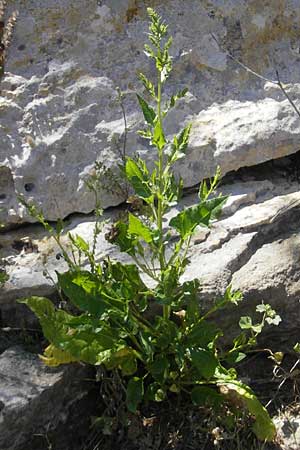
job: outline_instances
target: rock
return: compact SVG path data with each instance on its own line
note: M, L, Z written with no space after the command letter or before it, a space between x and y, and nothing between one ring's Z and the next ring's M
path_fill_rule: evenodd
M62 366L58 369L49 369L39 360L38 356L27 352L18 347L7 349L0 357L0 450L23 450L34 439L34 435L40 435L45 440L48 433L52 433L58 426L66 425L70 417L70 411L75 405L79 405L87 395L93 384L83 380L91 376L90 371L87 367L79 365ZM45 445L40 437L40 447Z
M43 209L47 219L54 220L77 212L88 213L94 209L94 198L85 185L85 181L93 170L94 160L103 162L116 171L124 141L124 123L116 89L118 85L125 94L124 104L128 121L127 151L130 156L137 150L150 161L153 154L136 133L142 122L135 95L135 90L142 91L136 75L141 70L153 77L153 68L143 53L143 38L147 25L146 9L142 4L131 0L110 1L51 0L45 5L39 0L28 2L12 0L10 7L19 9L20 14L6 67L7 73L1 85L0 114L1 121L0 136L0 219L8 225L32 221L17 199L17 194L22 194ZM187 86L190 92L170 115L166 123L168 136L177 131L179 124L192 123L192 135L186 159L177 165L177 172L182 175L187 186L192 186L205 177L212 175L219 164L223 173L297 152L300 131L298 118L282 93L274 84L257 79L226 56L228 51L268 78L274 77L274 59L290 96L298 106L299 85L299 55L300 15L297 2L286 0L274 0L262 12L260 0L205 1L189 0L183 4L178 0L168 0L154 5L170 25L170 31L174 39L172 50L174 69L166 94ZM124 192L109 189L102 193L103 207L120 204L125 198Z
M297 407L294 412L292 408L287 408L281 412L278 416L273 418L275 424L277 429L278 436L278 440L280 444L280 449L285 450L298 450L300 446L300 422L299 409L297 412Z

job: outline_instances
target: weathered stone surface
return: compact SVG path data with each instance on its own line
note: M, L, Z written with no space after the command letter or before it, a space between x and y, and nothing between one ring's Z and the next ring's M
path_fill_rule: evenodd
M273 419L277 429L278 435L278 439L280 443L280 448L283 450L298 450L300 447L300 422L299 409L298 412L296 407L295 411L287 409L281 412L282 413Z
M36 433L45 436L59 425L67 422L70 408L87 395L88 391L91 387L91 383L82 381L89 376L90 372L85 366L73 365L56 369L49 369L39 360L38 356L25 351L18 347L7 349L0 357L0 450L23 450Z
M152 159L144 142L136 136L137 122L141 122L134 91L141 88L136 75L141 69L152 76L153 70L143 54L143 37L147 26L146 5L154 5L170 24L170 31L174 38L172 53L174 60L174 73L170 80L168 93L187 85L189 94L171 114L167 122L167 134L175 132L180 124L192 122L193 129L187 158L176 168L189 186L212 174L219 163L223 173L295 152L298 148L300 129L298 119L282 93L273 85L257 79L232 62L226 55L225 49L264 75L273 78L275 67L279 68L283 82L288 83L290 96L298 105L299 86L299 63L300 13L298 1L278 0L265 2L262 10L260 0L245 1L201 0L150 2L127 0L92 1L70 0L31 1L11 0L11 8L18 7L20 14L6 69L7 74L1 86L0 113L0 206L4 208L0 215L0 219L9 224L32 220L17 202L17 194L21 193L42 207L48 220L78 212L88 213L94 208L94 199L84 184L96 159L114 168L119 161L124 137L124 126L121 109L117 99L116 85L125 91L125 103L129 127L127 146L129 155L138 150L146 157ZM125 199L121 192L103 194L103 206L116 205ZM222 49L212 37L212 33L222 45Z

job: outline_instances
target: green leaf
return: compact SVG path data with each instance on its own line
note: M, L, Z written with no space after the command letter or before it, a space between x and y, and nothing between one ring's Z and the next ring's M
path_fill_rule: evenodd
M107 239L111 242L112 242L118 246L121 252L125 252L129 254L130 255L134 255L135 253L136 238L131 235L128 234L128 224L125 223L121 221L118 221L114 226L114 231L113 229L114 235L113 240L112 240L106 236Z
M152 97L155 98L155 88L153 84L143 73L139 73L139 77L143 84L145 88Z
M296 353L300 353L300 343L298 342L294 345L293 349Z
M222 335L221 331L215 324L208 322L202 320L201 322L195 324L186 335L186 338L189 346L206 348L210 343L214 343L218 337Z
M144 390L143 379L137 377L133 377L133 378L129 380L127 387L126 394L126 401L127 407L130 412L135 413L137 410L138 405L140 404L143 398L144 394Z
M166 319L158 316L156 319L155 329L156 331L156 336L155 341L157 346L160 350L165 349L171 344L175 344L181 336L180 331L178 327L172 320Z
M78 308L82 311L85 311L91 314L95 317L99 317L106 311L108 311L113 308L117 308L119 312L124 311L126 306L117 296L107 299L107 295L106 291L107 287L103 285L95 275L87 271L74 272L70 271L62 274L57 273L58 282L62 290L68 299Z
M245 357L246 359L246 354L242 352L236 351L232 351L226 358L226 362L229 364L237 364L243 360Z
M152 241L152 234L151 229L146 226L140 219L133 215L133 214L129 213L129 222L128 231L129 233L138 237L145 241L147 243L153 242Z
M155 126L153 134L152 143L160 150L162 150L166 143L166 141L162 127L160 122L158 121Z
M64 228L65 228L65 224L62 219L58 219L57 223L56 224L56 231L57 235L60 235Z
M172 95L171 98L169 105L169 108L173 108L176 104L177 100L182 98L187 94L188 90L188 88L184 88L183 90L179 91L176 95Z
M136 352L130 346L124 346L115 351L108 350L107 352L103 352L102 359L99 354L97 364L102 364L104 363L107 369L111 370L116 368L121 370L124 376L129 376L134 374L137 370Z
M221 171L219 165L216 170L216 172L215 176L211 179L206 180L204 179L201 183L200 188L198 194L198 196L201 201L206 201L209 197L215 190L219 182L221 175Z
M156 114L154 110L141 96L137 94L137 97L144 116L146 122L150 125L154 126L154 123L156 118Z
M155 380L161 383L163 383L166 378L167 380L168 374L168 372L170 364L166 356L164 355L157 355L155 359L152 364L149 365L149 371Z
M88 251L89 253L89 245L81 236L77 235L73 236L70 232L68 235L68 236L73 244L75 245L77 249L82 251L82 252L86 254Z
M147 388L145 396L147 400L150 400L158 402L162 402L166 397L166 391L163 389L162 388L160 384L156 382L152 382Z
M57 274L59 285L66 296L74 305L82 311L88 312L97 317L99 317L107 309L107 305L101 298L101 286L98 280L94 275L87 271L74 272L69 271L62 274L58 273Z
M152 193L148 183L149 179L149 173L144 162L143 165L140 160L136 161L130 158L127 158L125 168L126 177L134 189L136 194L141 198L146 201L152 197Z
M7 273L6 272L1 270L0 273L0 286L6 282L7 280L8 282L9 277Z
M145 352L145 359L151 362L153 359L154 352L155 348L153 342L152 343L153 339L152 333L142 330L139 333L139 340L141 344L143 351L144 354Z
M280 316L278 315L273 316L275 317L266 317L266 321L269 325L273 325L278 326L279 324L282 320Z
M170 221L170 226L176 229L180 235L182 239L186 239L190 235L192 234L195 229L198 225L209 226L211 220L217 218L222 208L228 197L218 197L213 199L201 202L197 205L187 208L181 212Z
M239 325L241 329L252 329L253 326L251 317L247 316L242 316L239 321Z
M255 422L253 426L253 431L258 438L263 441L272 441L276 434L276 428L267 411L259 401L251 389L246 385L238 381L232 381L219 384L227 387L229 396L231 392L236 393L243 401L250 414L255 417Z
M173 164L178 160L184 157L185 155L189 140L191 128L191 124L188 124L181 132L178 136L174 136L173 142L169 151L166 151L166 154L168 154L168 158L169 164Z
M62 310L56 310L54 306L50 300L40 297L31 297L29 298L20 300L19 302L27 305L35 314L39 320L45 337L50 342L58 349L69 353L76 359L91 364L96 364L100 354L106 350L113 351L121 347L124 347L125 343L119 336L118 330L113 330L105 321L102 325L97 321L85 315L79 316L73 316Z
M223 397L215 390L209 387L203 386L197 386L192 390L191 394L191 398L194 405L203 405L216 407L220 405L223 401Z
M204 378L208 380L212 378L215 374L216 369L219 364L218 360L211 351L205 349L197 348L191 348L190 351L191 360L192 364Z

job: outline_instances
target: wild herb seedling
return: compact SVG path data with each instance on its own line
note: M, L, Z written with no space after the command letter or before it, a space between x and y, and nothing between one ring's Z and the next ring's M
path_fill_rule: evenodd
M51 366L74 361L81 361L98 366L103 364L106 369L119 371L126 395L127 409L134 413L146 401L162 401L172 394L189 394L193 404L217 408L224 402L237 412L237 405L246 410L254 419L253 432L262 440L273 440L275 428L267 412L249 387L238 380L237 373L231 366L244 357L243 350L251 348L266 322L277 324L279 319L275 312L267 305L261 306L262 321L254 325L249 317L240 318L242 333L234 340L232 350L221 353L217 343L223 332L209 317L215 312L229 305L238 305L242 298L241 292L233 292L229 286L223 297L217 300L208 312L201 307L200 281L196 279L181 283L181 277L189 263L188 254L192 236L198 226L207 227L220 213L226 197L214 195L220 175L219 170L211 183L201 182L197 205L186 208L171 219L167 231L162 224L168 209L177 204L181 196L183 183L173 175L174 164L186 155L191 128L190 123L170 140L165 134L164 121L170 109L176 106L177 100L185 96L185 89L163 103L163 88L172 69L172 61L169 51L172 41L168 36L168 27L154 10L149 8L149 44L145 45L145 54L155 63L157 78L154 83L144 74L139 75L153 107L141 95L137 96L145 121L145 128L139 132L157 153L154 169L150 170L143 159L126 157L124 172L126 180L134 191L134 199L140 206L140 214L128 212L127 219L117 221L106 237L132 258L132 264L127 264L107 259L101 263L96 263L94 243L91 247L81 237L69 235L74 249L86 256L90 264L90 270L82 268L74 253L72 260L62 246L62 254L69 265L69 271L63 274L57 273L58 285L63 294L79 311L74 315L56 307L46 298L33 297L23 300L35 313L40 320L44 334L50 343L42 359ZM60 245L61 226L56 232L33 206L29 210L50 232ZM146 285L141 276L141 272L152 280L153 288ZM175 232L177 239L171 239Z

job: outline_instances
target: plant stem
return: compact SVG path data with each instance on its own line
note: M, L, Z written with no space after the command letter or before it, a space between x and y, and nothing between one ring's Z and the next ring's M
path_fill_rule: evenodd
M166 264L165 257L165 249L163 239L163 204L164 182L163 154L163 146L159 143L157 144L158 152L158 194L157 219L157 223L159 234L159 259L161 279L163 276ZM160 70L158 76L157 104L158 122L159 132L163 135L162 118L161 110L162 90L162 75ZM171 311L170 305L163 305L163 315L164 319L169 319Z

